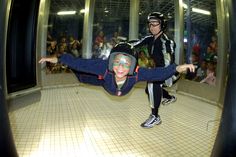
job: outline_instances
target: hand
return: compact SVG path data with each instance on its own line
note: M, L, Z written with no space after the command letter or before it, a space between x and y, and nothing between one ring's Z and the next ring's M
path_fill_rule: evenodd
M58 58L56 57L42 57L39 61L38 63L50 62L51 63L58 63Z
M190 72L195 72L195 66L192 64L182 64L184 65L179 65L176 67L176 71L180 73L182 73L186 71L187 71L188 68Z

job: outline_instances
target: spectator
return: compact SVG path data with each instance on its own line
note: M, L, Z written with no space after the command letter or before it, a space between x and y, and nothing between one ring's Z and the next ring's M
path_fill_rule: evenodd
M81 57L81 53L80 55L78 48L78 43L76 42L74 42L71 47L70 51L73 56L76 57Z
M149 61L147 57L144 52L144 51L141 50L139 53L138 64L140 67L149 67Z
M62 50L62 47L61 46L63 46L63 48L65 52L68 52L69 48L68 48L68 43L67 43L67 40L66 37L62 37L59 43L59 44ZM59 49L60 49L60 48ZM59 50L60 51L60 50Z
M105 36L103 31L99 31L99 32L95 39L94 44L94 51L93 58L98 58L100 56L101 50L103 47L105 43Z
M217 62L217 49L218 51L217 42L217 38L214 36L212 36L211 41L208 47L207 48L207 53L205 57L205 60L209 61L207 62L211 62L214 61L212 62Z
M207 70L206 75L207 75L204 79L199 82L201 83L205 83L211 85L215 85L216 83L216 77L215 70L215 66L213 62L209 62L207 66Z
M207 65L207 63L204 59L201 63L201 66L197 69L196 70L196 78L195 76L194 81L200 82L202 80L206 77Z

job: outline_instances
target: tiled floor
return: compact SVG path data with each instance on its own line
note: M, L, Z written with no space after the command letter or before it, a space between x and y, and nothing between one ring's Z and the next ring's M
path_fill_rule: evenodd
M70 74L59 74L45 76L47 83L44 82L44 87L41 92L41 100L36 103L16 109L12 106L9 114L14 137L19 157L209 157L215 138L218 127L221 111L218 107L196 99L176 93L178 100L174 103L167 106L161 106L160 113L163 123L150 129L144 129L139 126L148 116L150 112L146 95L143 88L134 88L130 94L124 97L116 97L108 95L101 87L92 86L81 84L76 84L76 79ZM70 79L71 85L64 86L60 84L53 85L54 76L57 76L59 83L63 78Z

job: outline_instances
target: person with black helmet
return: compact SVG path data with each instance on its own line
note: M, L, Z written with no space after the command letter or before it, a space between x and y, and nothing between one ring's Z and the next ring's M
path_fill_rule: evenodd
M73 69L76 75L80 81L86 83L90 83L94 85L98 85L102 86L109 94L118 96L122 96L127 94L137 82L142 81L159 81L164 80L168 78L172 75L177 72L183 72L187 70L194 71L195 69L193 65L189 64L179 65L173 64L165 68L157 68L151 69L139 67L137 65L137 59L130 44L124 43L119 44L112 49L108 60L99 59L88 59L76 58L69 54L64 54L59 57L53 56L46 57L42 57L39 61L39 63L49 62L52 63L58 63L64 64Z
M136 42L131 44L135 47L147 46L148 51L150 58L154 61L155 65L155 67L165 67L175 62L174 49L175 51L175 42L172 40L164 33L167 27L167 20L163 14L159 12L153 12L148 15L147 19L149 30L151 34ZM161 124L161 119L159 113L158 115L158 110L161 103L164 105L168 104L172 102L176 101L176 97L173 95L169 95L169 94L166 90L162 88L164 86L162 85L171 86L173 83L172 77L175 78L177 77L174 75L168 79L164 81L161 81L147 82L146 90L145 90L148 95L149 100L151 108L151 113L149 117L146 121L141 124L141 127L146 128L150 128L157 124Z

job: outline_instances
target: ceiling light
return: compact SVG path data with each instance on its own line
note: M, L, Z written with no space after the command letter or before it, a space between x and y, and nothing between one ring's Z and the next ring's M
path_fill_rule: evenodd
M188 8L187 4L183 3L182 4L183 8L187 9Z
M56 13L58 14L56 15L73 15L77 12L75 11L61 11Z
M192 8L192 11L195 12L207 15L211 15L211 12L206 10L196 8Z
M209 11L197 8L194 8L193 6L192 11L194 12L203 14L207 15L211 15L211 12ZM187 4L183 3L182 4L183 8L187 9L188 8Z
M85 9L81 9L80 12L81 13L85 13Z

